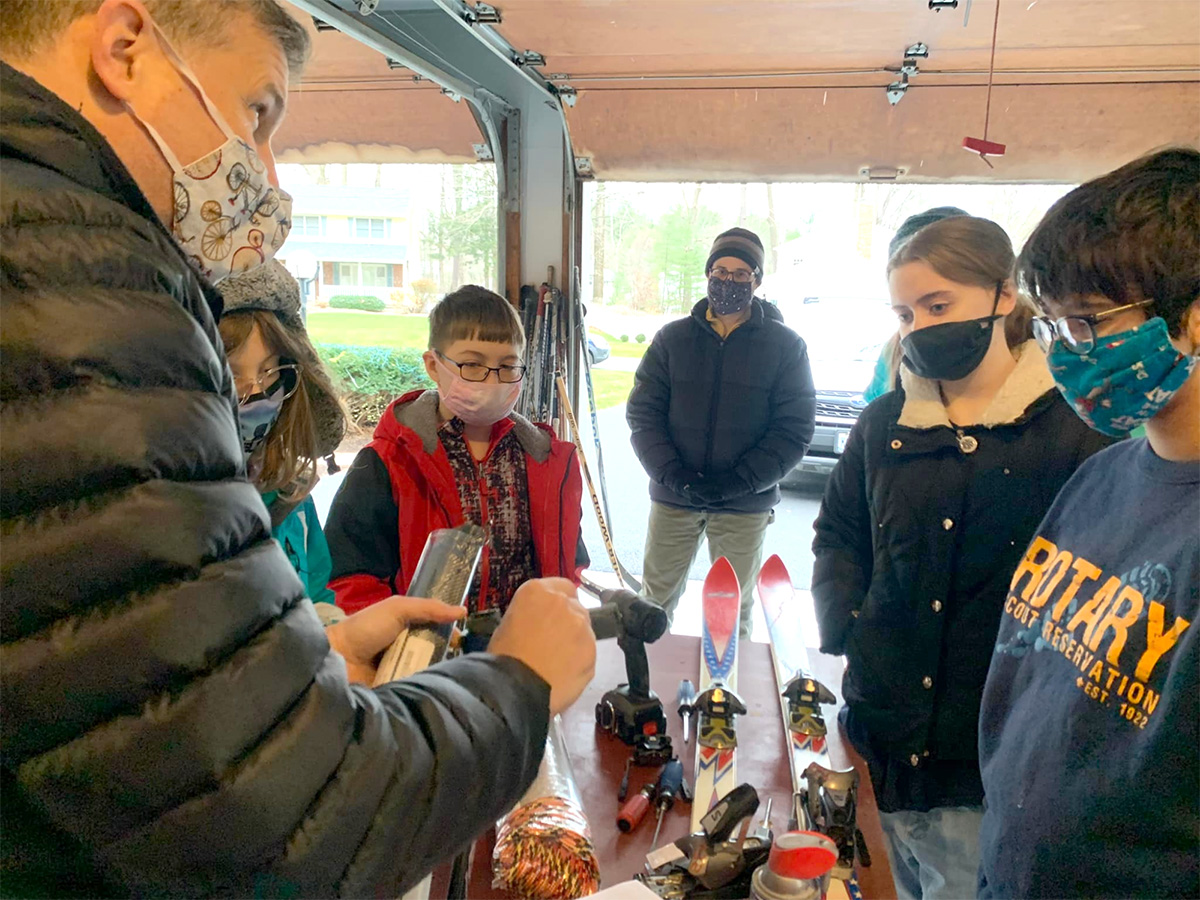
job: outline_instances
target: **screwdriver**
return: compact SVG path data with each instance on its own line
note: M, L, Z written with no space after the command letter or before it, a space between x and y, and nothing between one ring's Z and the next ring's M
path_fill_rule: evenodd
M637 828L648 810L656 789L654 782L647 782L639 792L620 808L617 821L618 829L623 833L628 833Z
M620 802L624 802L627 796L630 776L630 771L633 761L632 754L627 760L622 778L619 787L617 800Z
M658 780L656 805L657 809L657 822L651 845L652 848L656 847L663 820L664 814L672 808L681 786L683 775L682 762L676 757L665 765Z
M683 731L683 742L686 746L688 741L690 717L695 713L694 703L696 696L695 688L689 679L683 679L680 684L677 696L678 713L682 721Z

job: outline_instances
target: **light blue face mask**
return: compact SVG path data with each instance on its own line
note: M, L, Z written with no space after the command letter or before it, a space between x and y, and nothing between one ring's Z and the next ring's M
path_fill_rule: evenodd
M282 409L286 393L280 389L271 394L260 393L249 398L238 407L238 417L244 452L247 458L265 442Z
M1074 354L1056 341L1047 357L1050 370L1060 391L1083 421L1092 429L1109 436L1122 437L1158 414L1183 385L1197 364L1197 358L1183 354L1170 343L1166 322L1158 316L1131 330L1098 338L1092 350L1082 355Z

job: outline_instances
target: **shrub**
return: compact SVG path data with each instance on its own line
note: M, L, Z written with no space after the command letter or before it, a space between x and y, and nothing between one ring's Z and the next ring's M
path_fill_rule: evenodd
M619 338L620 341L626 343L629 341L629 335L627 334L622 334Z
M645 333L640 333L636 335L635 340L638 344L644 343L646 339Z
M412 291L398 288L390 292L390 300L393 307L397 309L400 313L407 314L420 313L424 311L424 303L418 299Z
M410 287L416 300L420 305L419 311L424 311L432 304L438 293L438 285L433 279L427 278L414 279L410 284Z
M383 301L376 297L372 296L348 295L337 295L330 298L329 307L333 309L346 309L379 312L384 310L386 305Z
M425 371L421 350L414 348L396 349L392 348L352 346L340 344L315 344L318 354L326 366L349 408L353 419L358 426L374 424L391 401L411 390L433 386Z

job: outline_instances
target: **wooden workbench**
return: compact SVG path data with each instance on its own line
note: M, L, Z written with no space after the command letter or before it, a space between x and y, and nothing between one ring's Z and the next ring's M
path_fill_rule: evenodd
M621 834L614 823L619 805L616 794L630 748L595 728L594 706L605 691L625 680L623 655L613 640L599 644L595 679L576 704L563 716L565 737L601 867L602 885L612 885L629 879L642 870L651 841L655 821L651 815L631 834ZM774 797L772 820L777 833L784 829L791 804L792 791L781 717L768 645L746 641L739 650L738 692L748 707L748 714L738 720L738 781L753 783L764 806L768 797ZM861 776L858 803L859 823L871 852L873 865L858 872L865 900L892 900L896 897L885 855L876 806L864 763L836 730L836 707L824 708L830 726L829 751L833 767L856 766ZM681 678L698 679L700 646L698 638L667 635L648 649L652 688L664 702L671 738L684 763L685 777L691 779L695 748L693 723L691 742L683 749L681 723L675 712L675 696ZM468 895L472 900L505 897L491 887L491 855L493 835L488 834L475 847ZM812 672L840 697L842 661L809 649ZM660 846L681 836L689 830L690 808L679 802L663 822ZM630 781L630 796L657 775L656 770L634 768ZM445 897L445 870L435 880L432 897Z

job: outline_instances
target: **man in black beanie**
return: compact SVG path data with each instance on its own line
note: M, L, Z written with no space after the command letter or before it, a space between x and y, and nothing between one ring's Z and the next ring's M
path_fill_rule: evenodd
M761 563L764 533L780 497L778 483L805 454L814 430L815 396L805 341L784 325L777 308L752 296L763 276L764 248L756 233L735 227L717 236L706 264L707 296L696 303L688 317L672 322L657 332L638 369L626 411L634 449L650 477L652 503L645 550L643 579L646 594L673 615L701 539L707 534L710 558L727 557L738 576L742 593L740 634L749 636L754 581Z

